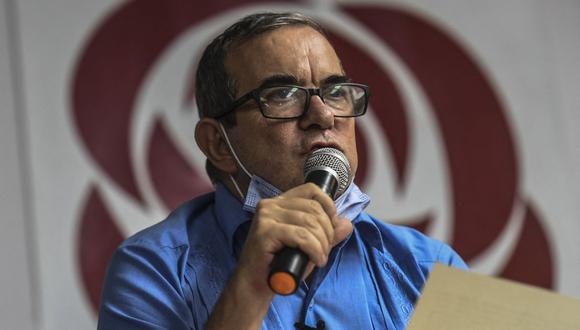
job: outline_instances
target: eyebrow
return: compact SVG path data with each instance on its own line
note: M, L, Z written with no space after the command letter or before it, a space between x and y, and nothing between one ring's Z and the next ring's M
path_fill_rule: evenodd
M304 85L304 82L300 80L295 76L290 74L276 74L262 80L259 87L265 87L277 85L297 85L301 86ZM330 75L321 81L321 85L329 85L333 84L351 82L351 80L348 76L344 75Z
M300 82L297 77L294 76L289 74L276 74L262 80L260 86L258 87L266 87L276 85L298 85L301 83Z
M340 83L344 83L351 82L351 80L348 76L344 75L331 75L323 80L321 85L328 85Z

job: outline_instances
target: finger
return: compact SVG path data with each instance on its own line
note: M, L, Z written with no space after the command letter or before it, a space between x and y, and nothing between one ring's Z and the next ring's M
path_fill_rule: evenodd
M281 199L275 199L265 202L258 206L257 213L265 215L277 221L306 227L316 232L322 232L326 237L326 241L329 245L332 241L334 236L334 230L332 222L321 206L317 201L303 198L287 198Z
M333 200L319 188L319 187L312 183L307 183L289 190L285 193L279 196L283 198L290 197L296 197L309 199L316 200L322 207L331 220L336 214L336 207Z
M331 244L332 246L333 247L344 240L345 238L351 234L353 230L353 226L351 222L348 219L336 216L335 220L334 237Z
M275 240L273 243L277 249L272 249L273 253L277 253L282 246L298 248L307 255L312 262L321 267L325 265L327 260L327 254L321 243L312 232L302 227L286 224L275 224L270 230L271 237Z
M302 228L308 231L318 240L322 247L325 254L329 254L331 247L331 243L334 237L334 230L330 224L328 217L324 214L317 216L304 212L292 210L283 210L278 211L273 220L281 224L290 225L294 227ZM324 226L329 227L330 235L325 231ZM292 228L292 230L296 230L296 228Z

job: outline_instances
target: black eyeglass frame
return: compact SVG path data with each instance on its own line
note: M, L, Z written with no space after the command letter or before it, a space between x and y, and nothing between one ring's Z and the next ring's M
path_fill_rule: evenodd
M333 84L330 84L322 88L306 88L301 86L286 84L261 86L247 93L235 100L229 110L213 118L218 119L224 117L244 104L248 101L253 99L256 103L260 111L263 116L270 119L289 120L303 117L309 109L310 101L313 96L319 96L323 102L326 104L320 92L323 89L330 88L337 85L346 86L355 86L363 89L365 94L365 104L362 113L354 115L334 115L335 117L346 118L358 117L363 115L367 112L370 93L370 89L367 85L356 83L337 83ZM274 117L266 115L262 108L259 95L264 89L275 88L277 87L288 87L301 89L308 94L305 103L303 111L300 115L292 117Z

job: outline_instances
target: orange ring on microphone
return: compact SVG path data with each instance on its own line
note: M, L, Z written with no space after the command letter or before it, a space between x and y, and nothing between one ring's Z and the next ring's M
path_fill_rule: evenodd
M279 294L284 295L288 295L293 293L297 289L297 284L294 279L290 274L283 272L278 272L269 277L269 282L270 286L273 291Z

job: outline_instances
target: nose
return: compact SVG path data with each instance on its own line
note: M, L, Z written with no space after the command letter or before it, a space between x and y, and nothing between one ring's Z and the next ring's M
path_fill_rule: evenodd
M322 100L319 95L315 95L311 97L309 106L308 110L300 120L300 127L305 130L311 128L325 129L329 129L333 127L335 119L334 114L331 108L325 104Z

